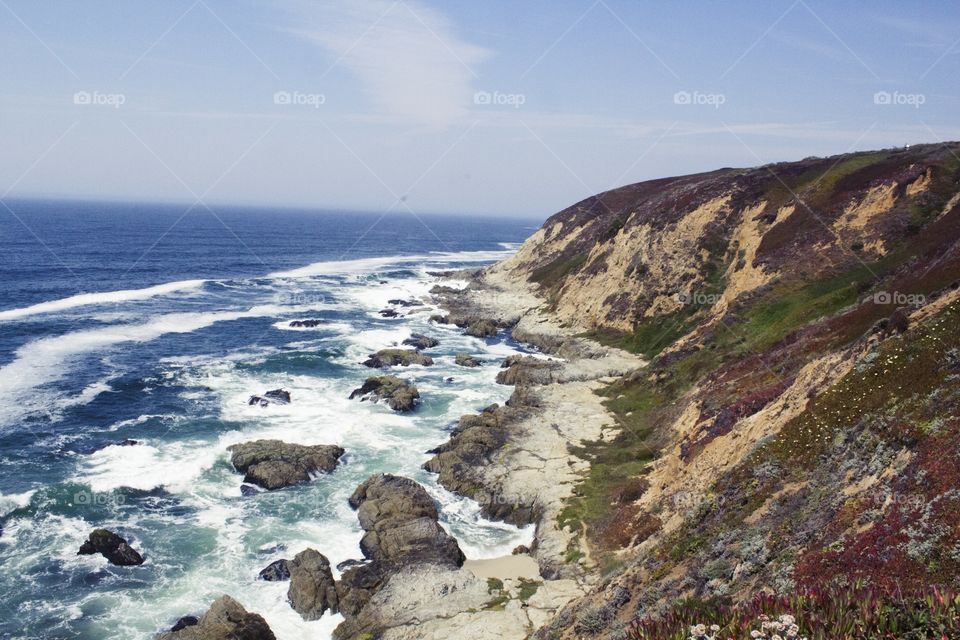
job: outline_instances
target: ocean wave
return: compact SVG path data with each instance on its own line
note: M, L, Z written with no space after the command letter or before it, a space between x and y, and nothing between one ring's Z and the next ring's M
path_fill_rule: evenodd
M142 300L173 293L199 289L207 281L203 280L187 280L167 283L140 289L124 290L79 294L61 299L44 302L22 308L0 311L0 321L16 320L35 315L60 312L83 306L100 305Z
M347 275L361 273L373 273L387 266L416 263L439 263L484 262L500 260L512 254L513 250L491 251L435 252L427 254L400 256L390 256L338 261L324 261L291 270L271 273L268 278L299 278L326 275Z
M243 311L199 312L165 314L140 324L123 324L67 333L59 336L37 339L17 349L15 359L0 369L0 394L6 399L0 411L0 423L9 422L37 410L49 410L51 402L47 393L29 393L41 386L58 380L66 376L75 360L81 356L131 342L147 342L172 333L190 333L217 323L247 318L270 316L280 312L281 307L264 305ZM91 393L104 390L95 388L81 394L81 399L92 399Z

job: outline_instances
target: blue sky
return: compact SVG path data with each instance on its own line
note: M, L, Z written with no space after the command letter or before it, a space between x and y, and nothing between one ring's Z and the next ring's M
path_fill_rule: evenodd
M645 2L621 0L326 0L104 0L99 2L0 0L0 137L0 197L49 196L297 206L545 216L595 192L643 179L866 149L959 138L960 5L946 2L826 2L819 0L756 2Z

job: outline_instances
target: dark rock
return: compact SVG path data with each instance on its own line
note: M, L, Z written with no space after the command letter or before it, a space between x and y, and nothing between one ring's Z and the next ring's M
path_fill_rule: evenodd
M157 640L277 640L275 636L261 615L247 612L236 600L228 596L223 596L212 604L209 610L194 624L190 624L159 636Z
M466 353L457 353L455 359L455 364L460 366L473 368L474 367L478 367L481 365L481 361Z
M117 445L122 447L129 446L135 446L139 444L139 441L132 439L125 439L118 442Z
M263 580L268 581L284 581L290 579L290 561L285 559L281 559L273 562L259 572L258 577Z
M304 620L318 620L328 609L335 614L338 610L338 595L328 559L314 549L308 549L298 554L289 564L290 572L290 586L288 590L288 598L293 609L299 613Z
M128 544L126 540L120 536L105 529L96 529L89 535L88 540L83 543L78 551L78 555L91 555L99 553L105 557L112 564L119 566L131 566L143 564L144 558Z
M184 616L177 620L177 621L170 630L171 632L175 632L179 631L188 627L195 626L199 624L199 619L195 616Z
M371 398L375 401L383 400L395 411L405 412L414 410L421 396L415 386L410 383L395 376L377 376L368 378L360 388L356 389L350 394L349 399L354 399L359 397L363 400Z
M405 307L412 307L417 306L421 304L419 301L415 300L392 299L388 300L388 304L396 306Z
M251 407L258 404L262 407L266 407L272 402L280 404L289 404L291 401L291 396L288 391L281 389L275 389L267 392L261 396L255 395L250 397L248 403Z
M323 324L323 321L318 319L304 319L302 320L295 320L290 322L288 326L295 328L314 328Z
M519 545L513 549L511 553L513 555L525 555L530 553L530 548L525 545Z
M348 559L336 565L337 569L342 572L349 568L362 566L368 563L364 560Z
M433 348L439 345L439 340L431 337L416 333L413 333L410 338L404 340L403 344L415 347L418 350Z
M242 496L251 496L259 494L261 491L256 487L252 485L248 484L241 484L240 489Z
M435 314L430 316L429 321L439 324L445 325L450 323L448 316L438 315L440 314Z
M362 364L371 368L387 368L398 365L403 366L409 366L413 364L425 366L431 366L435 362L428 356L426 356L415 350L390 348L381 350L375 354L371 354L368 360L364 361Z
M465 327L465 331L468 335L480 338L493 337L497 335L498 329L498 325L496 321L491 319L480 319L471 322Z
M395 318L400 317L399 312L394 309L382 309L379 313L382 317L387 318Z
M238 471L245 473L244 481L271 490L310 481L311 474L320 473L329 473L335 469L341 456L345 453L341 447L330 445L315 445L311 446L284 443L278 440L258 440L227 447L232 454L231 462Z

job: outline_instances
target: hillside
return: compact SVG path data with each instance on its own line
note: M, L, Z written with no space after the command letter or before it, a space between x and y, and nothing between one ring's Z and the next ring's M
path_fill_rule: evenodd
M686 624L738 615L723 607L754 606L759 593L788 598L811 617L830 618L829 608L842 597L903 612L912 608L899 599L960 586L960 143L852 154L643 182L593 196L549 218L512 259L488 269L472 287L500 292L528 290L539 299L540 310L578 337L578 357L592 340L641 355L650 362L621 377L607 377L598 390L617 427L572 449L589 464L555 518L555 527L570 534L565 560L593 577L587 595L574 600L535 634L540 638L687 638ZM513 334L567 357L571 344L548 340L521 319ZM810 637L941 637L921 635L818 635L801 624Z

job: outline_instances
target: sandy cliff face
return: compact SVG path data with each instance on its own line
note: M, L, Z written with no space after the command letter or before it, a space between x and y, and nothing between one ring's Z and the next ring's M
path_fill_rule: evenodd
M644 182L591 197L551 217L513 258L488 270L487 281L532 287L560 322L605 344L643 354L651 363L600 390L619 430L576 451L591 467L557 516L557 526L572 534L568 558L589 554L606 578L537 633L540 638L626 637L632 620L668 611L680 598L744 600L761 591L787 593L799 588L860 579L879 588L960 587L960 419L960 144L921 146Z

